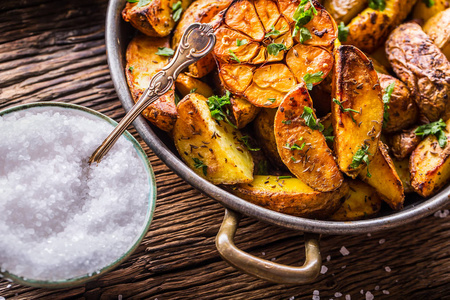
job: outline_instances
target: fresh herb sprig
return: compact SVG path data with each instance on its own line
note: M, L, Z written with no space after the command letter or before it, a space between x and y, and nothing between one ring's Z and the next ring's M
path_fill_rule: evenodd
M375 10L384 11L386 7L386 3L385 0L369 0L369 7Z
M238 47L244 45L245 45L249 42L245 39L243 39L241 40L237 38L236 40L236 44Z
M435 5L435 1L433 0L422 0L423 4L424 2L425 4L428 8L430 8Z
M240 60L236 55L230 48L229 51L231 59L239 63L240 65L241 61Z
M250 140L249 142L250 137L247 135L240 137L239 140L243 142L246 147L249 151L259 151L262 149L258 148L253 148L250 144Z
M349 34L349 27L346 27L344 23L344 22L341 21L338 27L338 38L339 40L344 42L347 41L347 38Z
M153 0L127 0L127 2L132 3L138 3L137 6L140 7L146 6L148 4Z
M322 76L324 75L323 71L320 71L312 74L308 73L307 74L303 76L303 79L306 84L306 86L308 90L312 90L313 86L314 83L318 83L322 81L323 80Z
M393 82L387 86L382 97L382 98L384 105L383 123L383 127L386 127L387 123L389 120L389 113L388 111L390 108L389 104L390 102L391 97L395 87L395 82Z
M352 159L352 163L350 164L350 168L355 169L359 167L363 162L366 164L367 168L367 177L371 178L371 175L369 171L369 163L370 163L369 159L369 155L371 155L368 151L369 147L368 145L364 145L359 149L357 150Z
M276 43L272 43L267 46L267 50L269 55L277 56L281 50L287 50L286 46L284 44Z
M172 5L172 19L176 22L180 19L183 8L182 10L182 3L180 0Z
M165 56L173 56L175 52L173 49L165 47L158 47L158 51L155 53L156 55Z
M208 98L207 102L209 109L211 113L211 117L219 121L223 120L229 124L234 128L236 128L236 126L229 120L228 116L230 113L227 107L227 105L231 105L231 101L230 99L231 93L227 90L225 95L221 97L215 95Z
M310 22L314 15L317 15L317 11L312 0L302 0L294 13L293 18L295 22L293 33L294 38L300 32L300 39L301 43L311 38L311 35L308 29L303 27L305 25ZM310 7L305 11L305 7L308 2L310 3Z
M352 121L356 124L356 122L352 114L350 113L352 112L360 114L360 112L353 109L348 108L344 108L342 103L338 100L334 98L333 97L333 102L337 104L340 107L341 111L345 113L345 112L349 112L349 114L351 117Z
M265 36L265 38L267 38L271 36L274 36L275 37L280 35L281 34L279 30L275 29L274 25L272 25L270 29L271 29Z
M207 173L207 170L208 166L204 164L204 162L197 158L192 158L194 162L194 167L198 169L201 168L202 168L203 173L206 177Z
M304 119L307 126L314 130L319 130L321 133L324 129L324 127L314 116L314 114L312 108L305 106L302 113L301 118L303 118Z
M438 120L438 121L420 126L415 129L417 130L414 131L417 136L421 136L424 137L430 135L434 135L438 140L439 146L442 148L446 147L448 139L446 133L445 134L446 128L446 124L442 119Z

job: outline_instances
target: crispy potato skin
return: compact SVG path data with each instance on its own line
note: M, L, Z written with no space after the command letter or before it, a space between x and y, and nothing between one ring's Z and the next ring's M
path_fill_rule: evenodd
M439 118L448 119L450 116L450 63L437 46L433 44L430 38L424 33L419 25L415 23L405 23L393 31L386 43L386 52L393 68L399 79L406 83L416 102L422 114L431 122L437 121Z
M345 109L353 109L361 113L348 112L344 112L337 103L332 102L332 122L335 135L334 142L334 149L337 156L338 163L340 170L349 176L355 178L364 166L364 163L355 168L351 167L353 158L357 151L365 145L369 147L367 151L373 155L368 156L370 160L377 151L382 125L384 106L381 96L381 89L378 81L378 77L370 60L359 50L352 46L344 45L337 48L335 55L335 70L333 78L333 97L340 102Z
M208 180L214 184L233 184L249 182L253 181L253 162L252 157L246 147L240 143L241 133L225 122L217 122L212 118L205 98L199 94L193 93L186 96L178 105L179 118L176 123L173 131L174 143L181 157L190 168L200 176ZM205 176L202 167L197 168L194 159L198 159L207 167Z
M246 184L241 184L230 189L230 192L250 202L275 211L291 215L312 218L326 219L338 209L348 192L348 186L345 182L340 188L331 192L319 192L314 190L297 178L279 179L275 176L267 176L255 175L253 182Z
M417 0L386 0L386 8L382 11L372 9L368 7L356 17L348 24L349 30L349 34L345 44L353 45L364 51L370 53L382 45L392 30L404 20Z
M411 186L411 179L409 167L409 158L405 158L407 159L399 160L393 159L393 162L398 175L402 183L404 189L404 193L410 193L414 192L413 188Z
M122 12L122 16L125 21L130 23L141 32L149 36L158 37L164 37L170 34L175 25L175 23L172 17L172 5L179 1L177 0L152 0L149 4L140 7L137 3L132 3L128 2ZM181 0L183 12L191 4L191 0Z
M448 60L450 60L450 8L449 8L441 12L440 12L428 20L423 27L424 32L429 36L435 45L439 47Z
M151 38L141 34L137 34L129 44L126 53L126 74L127 82L134 100L137 101L149 84L151 77L165 65L168 63L168 57L156 55L158 47L170 47L168 38ZM169 132L172 130L177 118L177 110L174 101L174 93L173 89L161 97L142 112L143 116L153 124L165 131Z
M414 133L416 127L406 130L400 133L393 135L388 138L391 152L397 160L402 160L411 154L421 141L421 138Z
M239 129L243 128L247 125L252 121L253 121L258 114L260 109L249 102L245 98L241 97L232 97L230 100L232 107L232 111L235 122L235 124Z
M261 109L259 113L256 117L253 123L253 128L255 136L264 153L273 166L279 169L287 169L283 162L278 152L275 136L274 129L274 122L277 109Z
M447 146L443 149L439 146L435 136L431 135L425 138L418 146L411 155L410 160L411 184L415 191L423 197L427 197L433 195L439 191L445 184L449 182L450 176L450 120L446 120L446 125Z
M450 1L448 0L432 0L434 1L434 5L428 8L424 2L425 1L417 1L417 3L414 8L413 17L413 19L420 19L424 21L426 21L441 11L450 8Z
M305 122L305 119L301 117L305 107L312 108L312 101L306 88L302 85L298 85L287 94L276 113L274 125L275 136L278 152L283 162L295 176L312 188L321 192L327 192L335 190L340 187L343 181L343 176L338 167L322 133L319 130L310 128ZM302 150L289 148L295 144ZM317 117L312 113L317 121Z
M330 220L341 221L347 221L358 220L366 218L372 216L376 214L380 211L382 201L374 188L367 184L359 180L349 180L347 182L349 186L349 193L342 204L340 208L331 216Z
M387 146L380 141L379 140L378 150L374 156L368 167L366 166L359 175L361 179L373 187L374 187L384 201L394 210L399 210L403 208L404 196L404 191L402 183L398 175L392 160L389 155ZM370 171L371 177L367 176Z
M382 74L378 73L379 82L383 92L384 93L386 89L391 83L395 83L394 89L391 95L388 112L389 116L388 122L383 125L383 132L392 133L412 126L418 119L419 111L418 113L418 108L408 89L404 83L397 79L389 75Z
M189 94L190 92L195 90L195 92L202 95L207 98L212 96L214 94L212 88L207 84L186 74L182 73L180 73L177 78L175 82L175 86L177 91L179 91L182 96L183 97Z
M339 25L340 22L348 23L362 11L367 5L367 0L325 0L324 5L326 9Z

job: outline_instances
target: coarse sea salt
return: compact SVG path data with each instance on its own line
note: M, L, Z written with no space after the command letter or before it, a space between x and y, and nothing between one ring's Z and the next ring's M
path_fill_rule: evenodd
M139 238L146 224L149 212L149 196L150 190L149 175L131 142L122 136L98 165L88 167L87 160L95 149L113 129L112 125L86 112L73 109L40 107L9 113L0 118L0 210L2 214L0 221L0 269L28 279L57 281L97 273L124 255Z

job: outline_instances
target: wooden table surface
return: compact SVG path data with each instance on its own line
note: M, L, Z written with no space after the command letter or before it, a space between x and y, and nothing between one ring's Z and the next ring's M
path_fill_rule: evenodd
M345 299L345 295L351 295L351 299L366 299L367 290L377 299L450 299L450 217L440 218L432 215L414 223L389 231L353 236L322 236L320 244L326 273L320 275L314 283L296 286L278 285L259 280L237 271L222 260L215 248L214 239L222 220L224 210L222 206L194 189L171 171L149 149L132 129L146 150L155 172L158 189L157 209L150 230L136 252L118 268L102 277L77 288L61 290L48 290L28 287L0 280L0 299L60 299L236 299L312 299L314 290L319 291L320 299ZM43 0L2 0L0 4L0 109L19 104L40 101L70 102L93 108L119 121L124 113L111 82L105 54L104 25L107 2L98 0L67 0L63 1ZM236 237L238 247L258 256L293 265L303 264L304 256L303 239L301 233L267 225L244 216ZM344 245L351 254L344 256L339 251Z

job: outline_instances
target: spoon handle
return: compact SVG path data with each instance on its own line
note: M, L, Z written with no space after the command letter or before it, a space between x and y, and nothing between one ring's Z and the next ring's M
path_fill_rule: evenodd
M187 28L182 37L174 57L169 64L164 67L152 77L149 86L129 112L125 116L110 134L89 158L89 164L94 162L99 163L104 156L111 148L126 129L140 114L146 108L152 103L158 99L172 88L175 81L180 72L190 65L207 55L213 49L216 40L213 29L210 25L206 24L193 23Z

